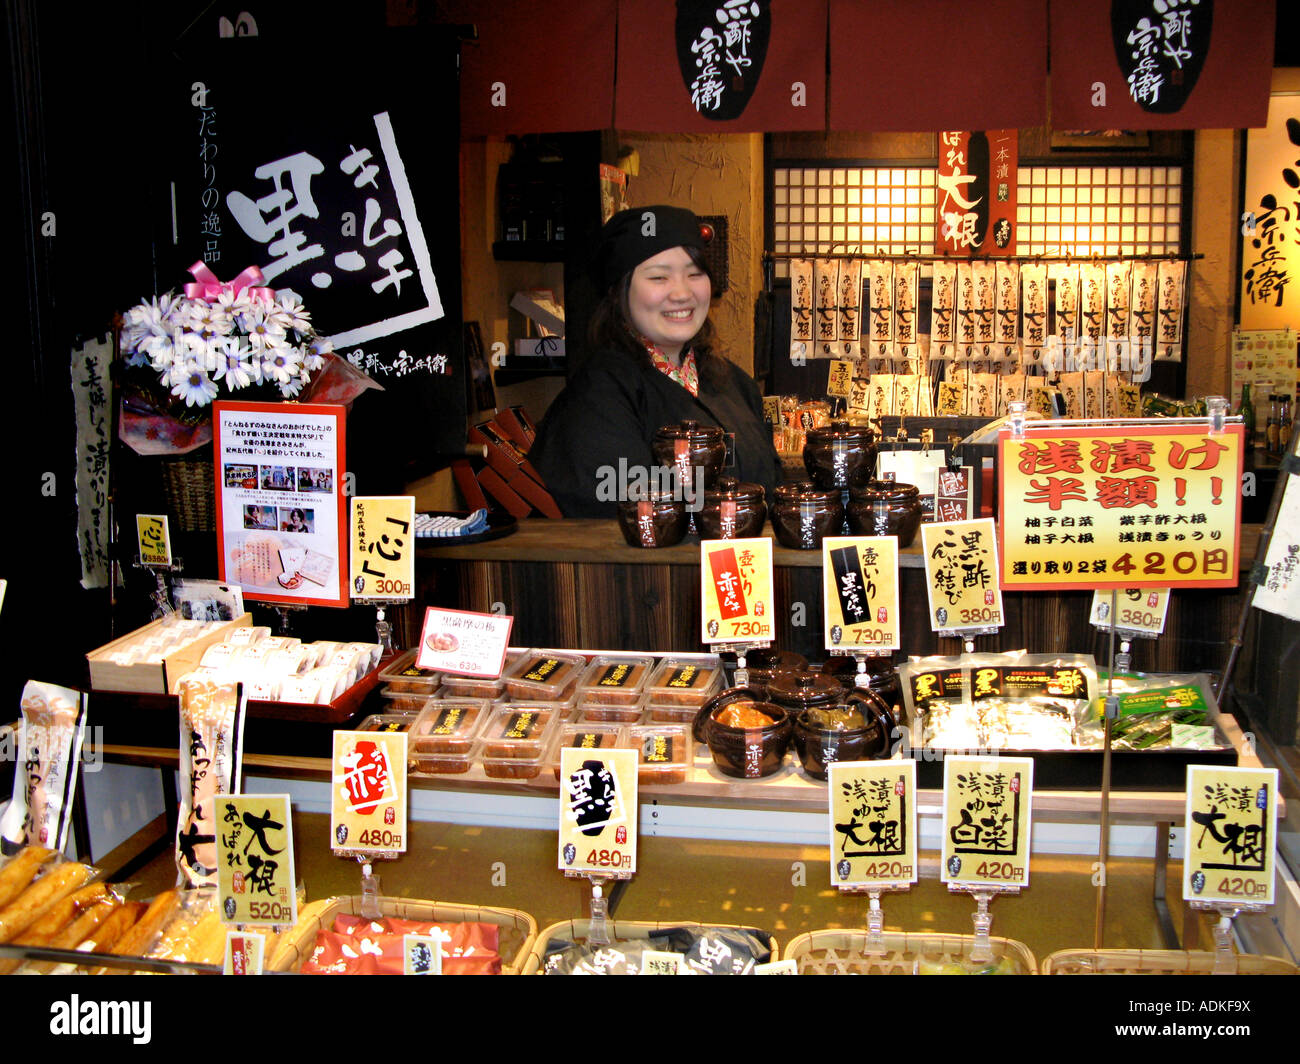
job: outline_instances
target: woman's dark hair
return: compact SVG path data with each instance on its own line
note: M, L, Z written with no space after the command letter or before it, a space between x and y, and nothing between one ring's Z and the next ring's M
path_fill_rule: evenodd
M629 295L632 272L628 271L605 295L593 311L588 330L588 339L593 351L614 347L642 359L648 367L653 363L631 320L629 305ZM716 330L708 317L687 346L694 351L697 368L701 378L716 384L723 383L726 379L724 356L717 352ZM712 287L713 279L707 263L698 249L691 247L684 247L693 264L708 276Z

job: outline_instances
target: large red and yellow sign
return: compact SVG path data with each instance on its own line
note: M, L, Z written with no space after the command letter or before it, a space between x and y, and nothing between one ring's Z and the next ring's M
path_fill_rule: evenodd
M1235 587L1238 583L1242 455L1242 426L1229 426L1217 434L1202 426L1153 426L1027 430L1024 437L999 436L999 533L1002 588L1013 590L1040 589L1168 587Z

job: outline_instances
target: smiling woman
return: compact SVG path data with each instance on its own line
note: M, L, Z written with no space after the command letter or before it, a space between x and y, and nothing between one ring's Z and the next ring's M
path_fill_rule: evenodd
M713 282L701 252L707 241L698 218L690 210L669 206L650 206L618 212L604 227L594 267L604 297L593 313L590 330L591 356L553 404L541 426L530 456L565 517L613 517L624 492L609 493L608 480L621 471L647 472L655 466L651 443L659 428L687 421L719 426L735 436L729 473L758 484L770 495L778 479L779 464L754 381L715 350L714 331L708 317Z

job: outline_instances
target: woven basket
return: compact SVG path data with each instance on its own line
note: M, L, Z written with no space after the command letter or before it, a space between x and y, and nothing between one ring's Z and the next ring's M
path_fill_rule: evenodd
M175 517L180 530L186 532L207 532L215 530L215 466L211 459L180 457L163 459L164 493L168 510Z
M387 897L380 897L379 904L382 915L412 920L439 922L473 922L497 925L500 930L498 952L502 958L502 975L518 975L536 940L536 922L531 916L521 911L506 908L465 906L454 903ZM331 928L337 914L360 915L361 896L347 896L320 900L309 904L300 912L298 922L276 950L267 970L279 972L297 972L314 951L318 931Z
M1145 950L1106 949L1102 950L1068 949L1052 953L1042 962L1042 975L1128 975L1137 974L1170 975L1199 975L1212 974L1216 954L1209 951ZM1237 954L1237 975L1291 975L1300 974L1296 965L1277 957L1248 954Z
M797 961L799 974L833 975L872 974L916 974L919 964L945 965L959 964L968 956L975 940L970 935L888 932L882 933L884 953L867 953L867 931L848 929L824 929L800 935L786 945L783 956ZM991 937L989 941L995 958L1010 961L1011 974L1033 975L1038 973L1036 958L1025 945L1015 940Z
M549 925L537 936L529 956L524 963L522 974L529 975L544 974L544 958L549 942L553 939L566 939L575 943L585 942L590 932L590 920L563 921ZM619 921L607 921L608 937L614 942L648 939L653 932L674 928L685 928L692 931L700 931L706 928L720 928L754 930L736 925L710 923L702 924L689 921L649 922ZM777 941L769 936L770 961L774 962L781 958Z

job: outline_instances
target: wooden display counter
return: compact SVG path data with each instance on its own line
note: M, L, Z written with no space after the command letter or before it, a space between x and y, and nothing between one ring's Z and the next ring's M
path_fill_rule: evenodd
M519 645L635 650L646 647L679 652L700 652L699 547L694 539L671 548L647 549L627 546L614 520L527 520L507 537L471 545L423 544L417 552L417 601L470 610L504 612L515 617L512 642ZM1133 647L1133 667L1144 671L1177 672L1221 669L1244 601L1241 583L1235 590L1181 590L1172 595L1165 634L1159 641L1139 640ZM1091 592L1005 592L1006 624L999 636L978 638L976 650L1026 649L1031 652L1087 651L1105 661L1102 638L1088 622ZM774 545L776 646L819 661L826 657L822 635L821 551L790 550ZM920 538L900 554L901 599L903 603L902 653L907 654L960 654L960 640L938 638L929 630ZM1256 556L1260 528L1241 527L1242 579Z

